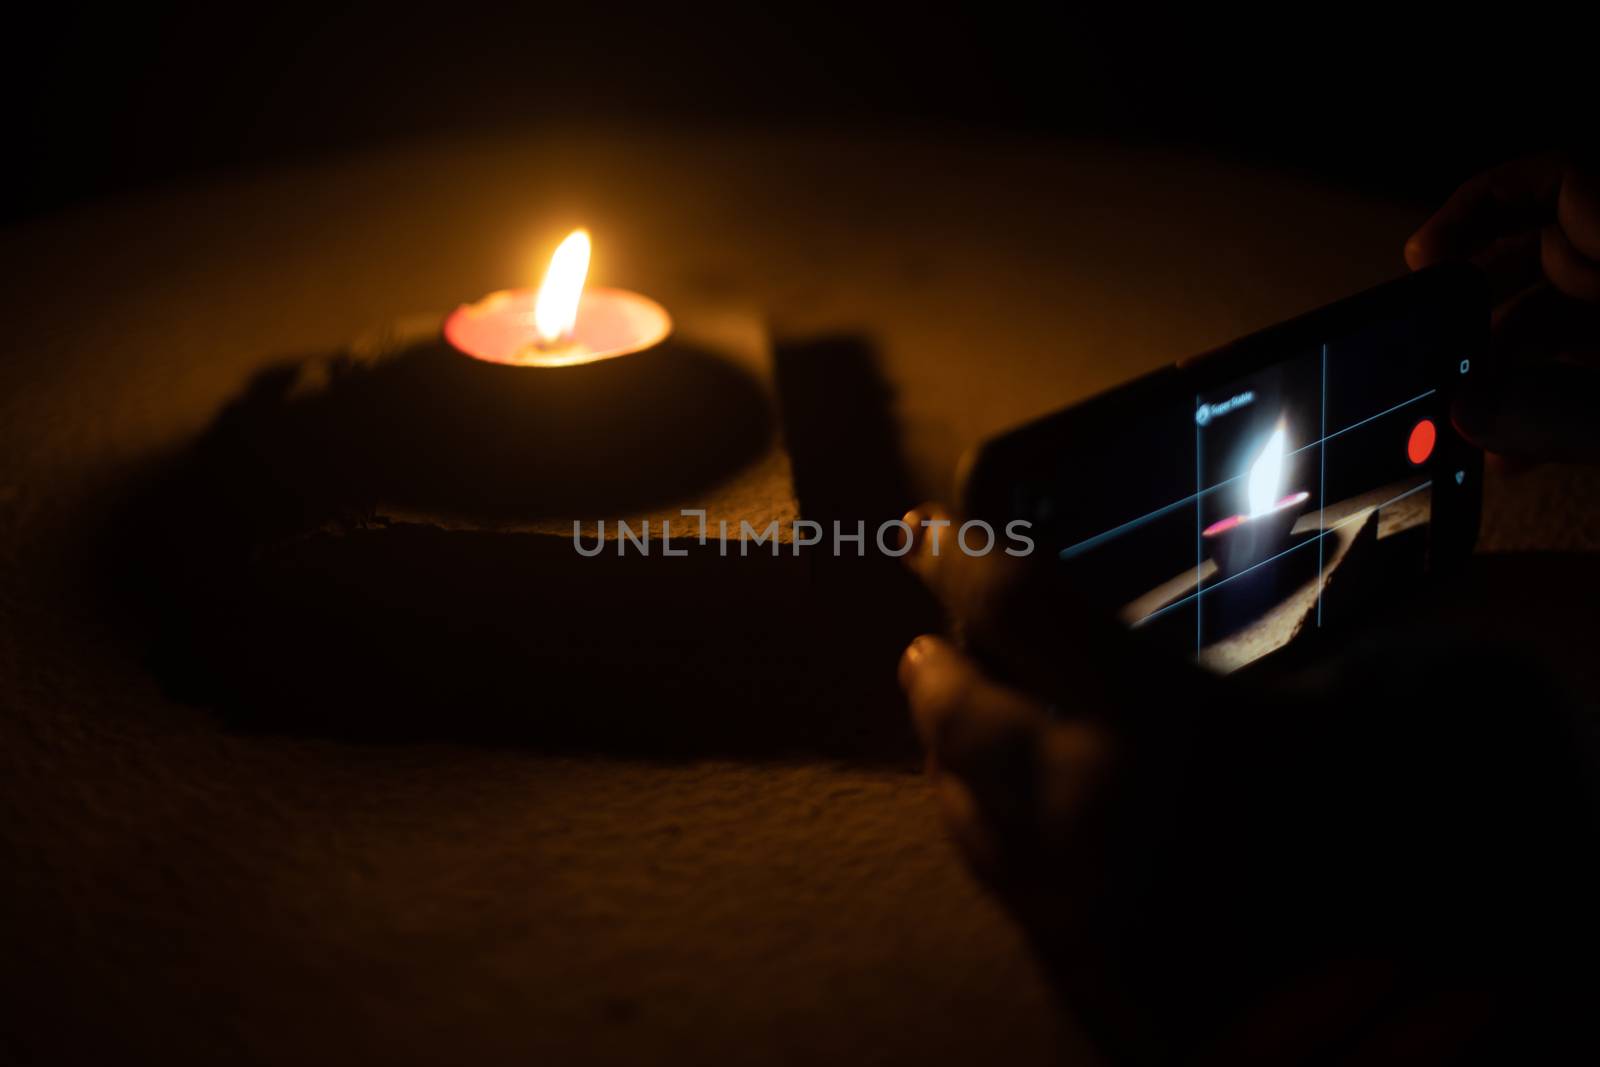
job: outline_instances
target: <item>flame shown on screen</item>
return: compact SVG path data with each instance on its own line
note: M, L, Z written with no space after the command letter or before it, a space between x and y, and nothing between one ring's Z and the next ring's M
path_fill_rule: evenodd
M587 230L577 229L564 239L553 255L537 295L534 312L535 329L542 344L554 344L569 340L573 334L590 260L591 244Z
M1248 515L1253 518L1258 517L1272 511L1279 500L1283 482L1286 451L1286 424L1281 418L1276 427L1250 468L1247 480L1247 493Z

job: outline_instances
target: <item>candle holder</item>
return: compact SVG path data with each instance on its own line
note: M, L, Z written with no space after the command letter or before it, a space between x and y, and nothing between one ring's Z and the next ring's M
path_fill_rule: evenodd
M672 333L672 318L660 304L638 293L620 289L590 288L582 292L570 336L553 342L541 341L537 328L538 291L530 289L501 290L457 309L446 318L442 333L449 344L464 355L481 361L523 368L567 368L641 353L661 343Z
M526 368L563 368L613 359L648 350L666 339L672 329L672 319L661 305L641 294L615 288L585 288L592 246L586 229L573 230L555 251L540 288L503 290L457 308L444 322L444 339L462 354L475 360Z
M1266 513L1259 515L1237 514L1214 523L1202 530L1202 544L1207 547L1218 567L1217 580L1222 580L1244 572L1270 558L1285 547L1292 529L1304 509L1310 493L1302 491L1281 498Z
M340 491L403 507L491 518L528 519L629 514L689 498L720 483L772 447L776 432L773 405L759 378L721 353L682 338L627 357L545 369L465 358L433 334L371 355L335 371L337 385L310 403L322 405L326 431L344 444L327 450L342 460Z

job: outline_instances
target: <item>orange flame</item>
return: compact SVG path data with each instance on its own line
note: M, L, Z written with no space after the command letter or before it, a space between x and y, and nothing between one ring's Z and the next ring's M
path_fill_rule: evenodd
M591 245L587 231L581 228L574 231L564 239L553 255L537 295L534 312L535 327L541 343L552 344L568 340L572 337L590 261Z

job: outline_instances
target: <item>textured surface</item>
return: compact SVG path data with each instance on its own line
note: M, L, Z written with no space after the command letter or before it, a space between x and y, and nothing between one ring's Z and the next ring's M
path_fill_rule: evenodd
M2 296L8 325L0 382L0 1058L13 1063L111 1047L126 1061L644 1062L674 1053L702 1062L1045 1062L1057 1053L1050 1003L1016 936L941 840L922 780L905 770L809 760L638 760L447 744L379 745L226 730L205 710L167 702L139 661L138 619L114 619L96 590L94 564L111 506L149 464L190 440L258 368L336 349L372 326L526 280L553 239L580 220L596 235L595 278L676 302L728 298L769 309L778 337L855 336L872 350L888 378L919 489L941 493L959 450L978 435L1399 272L1401 240L1423 212L1205 161L1020 145L602 136L404 150L84 210L5 235L4 260L24 268ZM1490 490L1489 542L1499 547L1594 545L1597 486L1589 476L1552 470ZM738 626L709 603L667 608L698 627Z

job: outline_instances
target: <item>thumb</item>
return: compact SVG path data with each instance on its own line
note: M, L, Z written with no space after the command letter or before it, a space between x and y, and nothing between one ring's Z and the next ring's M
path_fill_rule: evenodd
M1488 452L1513 459L1540 462L1600 462L1600 419L1595 418L1600 401L1600 369L1563 362L1542 362L1514 366L1468 387L1457 397L1451 413L1456 427L1469 441Z

